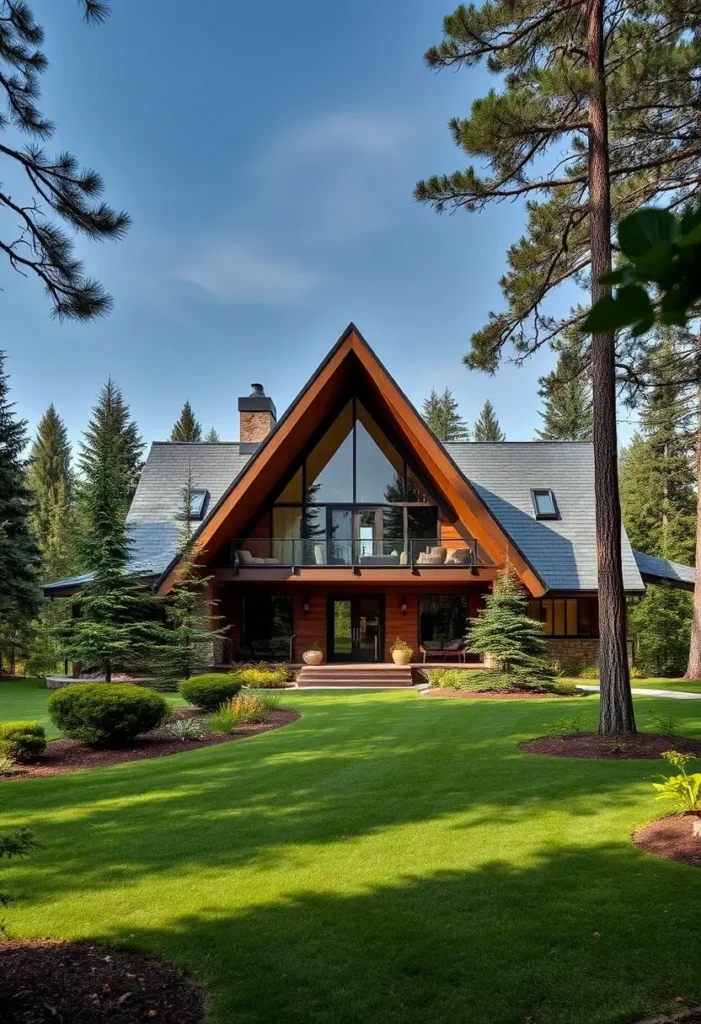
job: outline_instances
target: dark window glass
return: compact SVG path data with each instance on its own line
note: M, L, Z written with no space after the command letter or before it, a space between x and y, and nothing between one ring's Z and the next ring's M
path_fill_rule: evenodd
M190 502L189 519L202 519L208 495L207 489L193 489L190 493ZM182 496L186 499L186 491Z
M300 506L273 506L273 556L281 563L291 565L297 564L299 560L301 547L299 541L301 529L302 510Z
M360 402L356 402L357 415L356 428L356 503L383 503L400 502L405 500L404 476L404 461L368 413Z
M416 562L421 554L430 551L431 547L439 545L438 536L438 511L435 506L426 508L412 507L407 507L408 541L412 562Z
M305 506L302 511L301 528L302 541L301 545L302 551L302 564L315 564L320 565L327 564L326 537L326 509L322 507Z
M409 502L427 502L432 500L426 494L422 485L414 473L408 469L407 472L407 483L406 500Z
M537 518L556 518L557 512L553 492L550 490L533 490L533 499Z
M582 599L578 601L579 623L579 635L584 636L592 636L591 608L591 602L587 599Z
M434 596L420 596L418 600L419 614L419 636L421 645L428 650L445 647L455 641L464 639L467 631L467 598L461 595L436 595Z
M306 465L307 477L307 501L319 503L353 502L353 423L352 402L349 402L342 411L315 447L307 459Z
M330 509L329 561L334 564L353 564L353 520L354 514L352 509Z
M400 560L405 550L404 541L404 509L400 507L385 507L382 511L382 554Z
M279 495L277 499L278 502L288 502L293 503L302 501L302 471L300 467Z
M258 645L262 652L263 642L270 643L272 652L284 657L289 651L289 641L293 631L293 612L292 597L287 595L247 595L243 597L243 636L245 645Z

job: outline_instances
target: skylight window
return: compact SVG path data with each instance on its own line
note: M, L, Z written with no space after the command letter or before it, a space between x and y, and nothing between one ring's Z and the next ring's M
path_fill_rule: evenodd
M532 498L536 519L541 520L558 518L558 511L553 491L550 489L539 489L531 491Z
M189 518L192 520L202 519L204 514L205 507L209 492L205 489L193 489L190 494L190 507Z

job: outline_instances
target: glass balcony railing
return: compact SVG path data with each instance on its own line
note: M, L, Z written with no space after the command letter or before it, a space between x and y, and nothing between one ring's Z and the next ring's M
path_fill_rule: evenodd
M236 539L231 542L231 563L242 568L261 566L379 567L472 568L479 564L477 546L475 540L460 540L442 541L437 538L374 539L361 537L353 539L298 538L256 538Z

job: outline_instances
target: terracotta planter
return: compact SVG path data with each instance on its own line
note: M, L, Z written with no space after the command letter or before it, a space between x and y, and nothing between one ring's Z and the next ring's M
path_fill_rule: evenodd
M411 663L412 652L405 650L394 650L391 652L394 664L401 666L405 666Z
M304 663L308 665L317 666L321 664L323 660L323 652L316 650L309 650L304 652L302 656Z

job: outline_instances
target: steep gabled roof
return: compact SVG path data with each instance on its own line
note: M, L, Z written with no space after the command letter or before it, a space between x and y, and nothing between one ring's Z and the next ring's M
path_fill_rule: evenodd
M202 558L218 549L223 542L240 530L260 505L262 498L273 490L282 473L300 453L314 431L335 406L343 392L360 374L375 402L436 487L447 499L459 517L490 557L499 563L508 555L516 571L531 592L537 596L545 591L543 582L514 541L503 529L475 489L460 471L446 450L434 436L354 325L350 325L245 467L240 471L195 535L192 545ZM157 590L167 592L173 584L176 559L158 581Z

